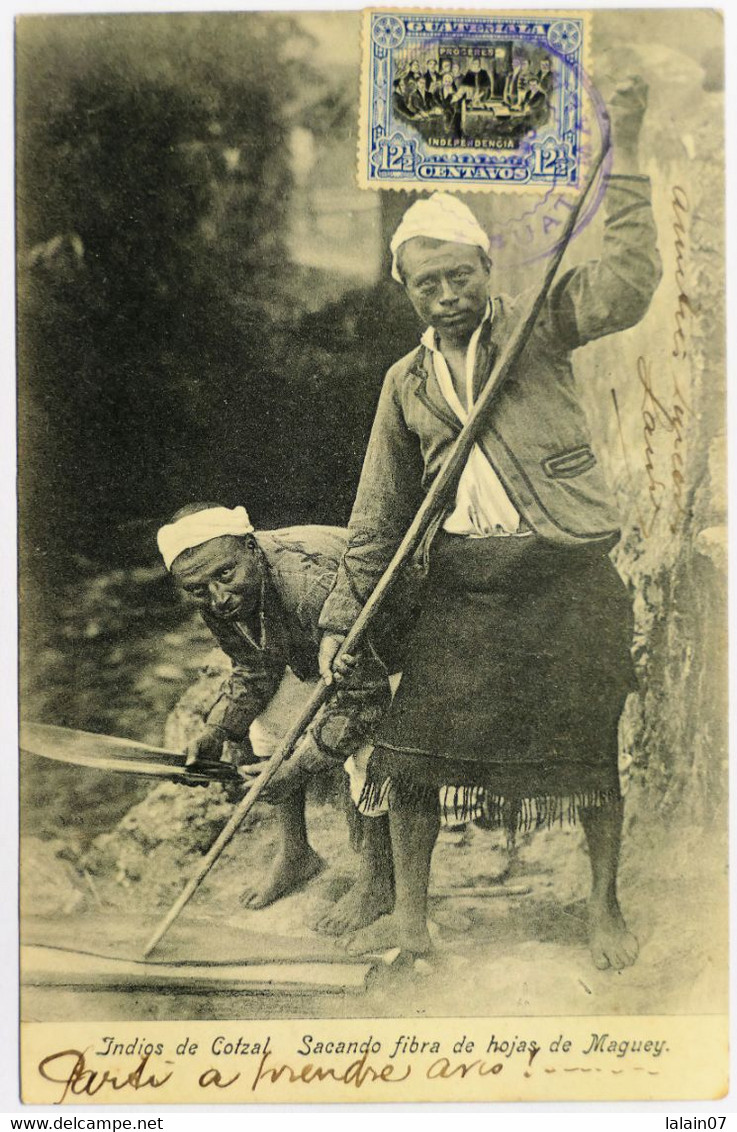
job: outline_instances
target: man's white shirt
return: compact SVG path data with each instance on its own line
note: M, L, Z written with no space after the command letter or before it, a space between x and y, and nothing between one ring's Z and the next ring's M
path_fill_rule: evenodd
M458 484L455 506L442 525L448 533L474 538L519 534L520 517L492 466L477 444L473 446ZM456 391L446 359L438 347L435 328L429 326L421 340L422 344L431 352L435 374L444 399L461 424L465 424L474 404L474 375L478 343L484 324L491 321L492 312L489 304L485 317L469 341L466 355L465 378L467 409L462 403Z

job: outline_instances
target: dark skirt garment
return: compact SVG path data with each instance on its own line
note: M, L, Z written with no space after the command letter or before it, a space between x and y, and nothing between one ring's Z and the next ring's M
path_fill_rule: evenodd
M454 787L452 809L459 820L476 810L481 791L488 822L528 826L575 818L579 809L618 798L618 721L627 696L636 687L631 656L632 610L626 589L602 546L562 547L536 537L471 539L439 533L433 544L426 601L408 640L401 684L376 737L364 794L365 803L374 804L386 795L436 803L440 786Z

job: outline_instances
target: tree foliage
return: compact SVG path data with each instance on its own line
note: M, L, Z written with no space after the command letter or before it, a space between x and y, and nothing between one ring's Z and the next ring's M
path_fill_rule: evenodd
M187 492L188 479L208 479L199 468L217 461L220 433L248 426L271 395L261 377L270 324L283 320L280 280L288 269L282 237L290 188L284 104L296 75L280 58L296 31L251 15L245 36L242 22L222 16L217 36L202 17L147 16L21 21L18 37L19 181L19 332L22 511L35 549L44 552L72 528L78 546L96 544L121 521L154 514Z
M246 503L260 525L347 521L384 369L413 344L414 324L398 317L396 287L359 291L313 316L303 298L316 279L290 263L286 243L290 196L289 133L308 124L318 141L351 128L351 95L345 74L333 76L316 65L311 38L287 15L222 14L22 18L18 29L19 365L21 530L27 565L70 563L72 552L115 565L152 557L154 529L176 508L196 497Z

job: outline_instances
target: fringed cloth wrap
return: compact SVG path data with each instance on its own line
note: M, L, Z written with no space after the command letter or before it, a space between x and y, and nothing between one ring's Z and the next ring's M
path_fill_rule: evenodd
M359 808L394 800L399 804L439 807L460 822L483 813L487 824L527 828L576 820L580 811L620 798L618 771L618 721L627 696L636 686L631 656L632 612L626 589L602 546L560 547L536 536L469 539L440 532L433 543L427 597L408 640L401 684L375 738L375 746Z

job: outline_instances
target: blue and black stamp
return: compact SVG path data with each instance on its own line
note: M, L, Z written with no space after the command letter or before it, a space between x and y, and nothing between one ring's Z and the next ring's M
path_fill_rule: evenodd
M362 187L450 189L576 186L582 181L585 24L584 14L460 13L437 11L379 9L365 12L362 116L358 174Z

